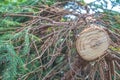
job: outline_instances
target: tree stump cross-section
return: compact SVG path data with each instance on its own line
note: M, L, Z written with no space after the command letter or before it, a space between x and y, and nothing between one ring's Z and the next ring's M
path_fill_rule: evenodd
M100 57L104 55L106 50L108 49L110 42L109 43L110 39L106 31L102 28L96 25L89 25L91 26L85 29L81 32L80 32L78 37L76 41L76 47L79 54L81 58L83 58L85 60L90 61L95 60Z

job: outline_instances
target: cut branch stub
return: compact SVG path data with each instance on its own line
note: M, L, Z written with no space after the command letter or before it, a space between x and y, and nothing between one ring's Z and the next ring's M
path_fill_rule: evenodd
M95 60L105 54L105 51L108 49L110 42L109 43L110 40L108 35L104 29L99 27L95 25L91 25L91 26L82 31L78 36L76 43L76 47L79 54L84 60L91 61Z

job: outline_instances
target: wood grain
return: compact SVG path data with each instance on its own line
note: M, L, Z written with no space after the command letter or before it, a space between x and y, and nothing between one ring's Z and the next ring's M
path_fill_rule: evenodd
M80 33L79 34L79 35L76 41L76 47L79 54L82 58L88 61L91 61L96 59L100 57L105 54L105 52L108 48L110 43L109 42L109 37L105 30L102 28L96 25L90 25L89 27L85 29Z

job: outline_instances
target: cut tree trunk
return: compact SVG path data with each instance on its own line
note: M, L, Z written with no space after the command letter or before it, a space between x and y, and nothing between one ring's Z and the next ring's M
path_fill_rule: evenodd
M85 59L83 60L91 61L99 58L104 55L109 46L110 42L109 36L108 35L105 30L101 27L101 29L99 26L93 25L89 25L91 26L87 28L80 33L79 33L76 43L76 47L79 54L81 58Z

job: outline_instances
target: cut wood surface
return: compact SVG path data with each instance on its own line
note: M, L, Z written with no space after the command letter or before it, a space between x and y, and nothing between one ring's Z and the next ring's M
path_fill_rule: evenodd
M76 47L79 54L84 60L91 61L96 59L100 57L106 53L104 52L108 49L110 42L109 44L109 40L110 40L108 35L104 29L103 28L96 25L90 25L89 27L85 29L80 33L79 33L76 43Z

